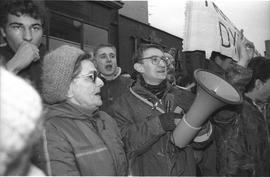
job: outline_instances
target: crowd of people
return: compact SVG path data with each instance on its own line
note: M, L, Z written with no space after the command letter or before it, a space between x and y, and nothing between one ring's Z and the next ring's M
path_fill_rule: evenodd
M41 1L20 0L1 1L0 18L0 29L7 46L0 46L0 109L1 113L0 124L0 175L11 175L90 176L270 176L270 134L269 130L270 66L270 60L263 57L254 57L254 48L246 48L247 44L252 45L241 33L241 40L237 41L237 46L240 61L236 62L231 58L214 51L208 63L207 69L230 83L241 94L243 102L237 105L227 105L206 116L191 117L187 115L191 108L196 113L196 107L191 107L197 95L188 88L179 87L176 82L175 71L175 49L167 50L157 44L141 44L132 57L134 71L133 76L122 74L121 68L117 64L117 58L116 47L110 44L102 44L93 49L93 56L88 52L73 46L63 45L51 51L46 51L41 41L46 22ZM196 82L191 85L196 88Z

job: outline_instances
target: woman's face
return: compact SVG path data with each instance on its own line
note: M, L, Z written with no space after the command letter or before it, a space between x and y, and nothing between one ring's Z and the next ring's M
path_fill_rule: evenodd
M97 71L94 65L91 61L87 60L83 60L82 62L81 60L81 70L79 74L75 77L71 83L68 94L69 100L73 103L89 109L96 109L103 104L102 103L102 102L100 94L100 89L103 85L103 81L98 77L97 76Z

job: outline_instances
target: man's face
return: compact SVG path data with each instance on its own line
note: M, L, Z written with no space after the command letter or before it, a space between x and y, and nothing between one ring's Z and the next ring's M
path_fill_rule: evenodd
M98 50L96 56L95 55L95 59L97 66L98 70L104 75L106 76L110 76L114 74L116 70L117 66L116 53L114 49L110 47L103 47Z
M270 79L267 80L267 81L263 83L262 81L260 85L260 86L255 87L256 91L257 89L257 94L255 95L257 95L255 99L257 99L255 100L263 103L266 103L267 101L270 97Z
M8 44L14 52L16 52L21 44L25 41L35 45L38 47L41 43L43 32L42 24L40 19L38 20L31 17L27 15L20 15L19 17L11 14L8 14L7 22L3 29L1 27L1 32L4 38L6 38Z
M144 79L146 83L153 85L157 85L161 83L162 81L166 79L167 75L167 68L166 63L162 58L159 63L155 64L152 63L152 59L143 59L141 65L139 62L139 64L142 69L140 72L141 72ZM153 57L159 58L159 59L164 57L164 53L160 50L155 48L147 48L143 53L142 58L146 58Z
M70 86L70 90L69 91L72 96L71 99L72 102L85 108L92 109L90 110L96 109L103 104L102 103L102 102L100 94L100 89L103 85L103 81L98 77L97 78L97 73L96 69L94 65L91 61L87 60L83 60L81 63L81 71L78 75L72 82Z

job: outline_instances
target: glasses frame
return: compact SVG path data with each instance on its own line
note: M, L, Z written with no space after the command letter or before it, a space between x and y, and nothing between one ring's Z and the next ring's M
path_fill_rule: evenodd
M90 73L88 74L75 77L76 78L88 78L94 83L96 83L96 81L98 77L98 72L96 71L92 72L94 73ZM93 78L91 77L89 76L93 76Z
M165 56L160 56L162 57L158 56L154 56L156 55L148 57L142 58L141 58L137 61L140 61L150 59L152 64L155 65L161 64L159 63L162 61L164 61L167 66L169 63L169 58ZM158 62L156 63L154 59L156 58L159 58Z

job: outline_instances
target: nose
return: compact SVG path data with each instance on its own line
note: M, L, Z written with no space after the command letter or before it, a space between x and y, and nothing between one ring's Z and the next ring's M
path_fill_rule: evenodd
M96 82L95 82L97 86L97 87L101 87L105 84L104 83L98 76L96 79Z
M33 38L32 33L30 29L25 29L23 35L23 39L28 42L32 41Z
M106 60L107 62L111 62L111 60L110 56L106 56Z
M166 61L164 60L160 60L159 65L159 66L166 67L167 65Z

